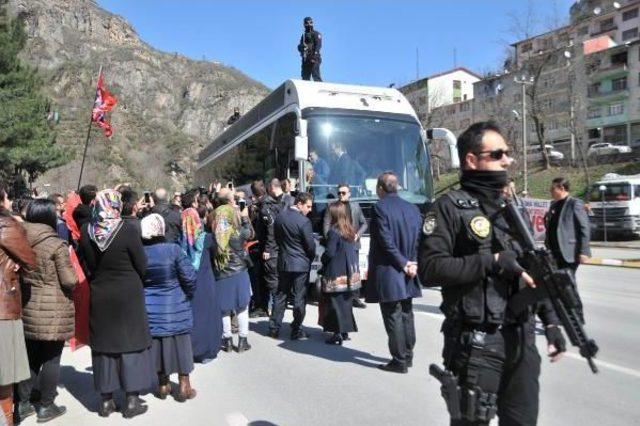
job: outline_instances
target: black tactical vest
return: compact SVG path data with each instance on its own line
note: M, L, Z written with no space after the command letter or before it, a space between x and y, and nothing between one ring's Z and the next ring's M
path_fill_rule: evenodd
M442 288L443 303L441 307L448 319L471 324L503 324L509 295L509 285L502 280L495 276L489 276L474 283L462 286L453 285ZM455 242L453 256L460 257L477 254L490 254L501 250L495 246L500 244L499 240L502 236L500 231L496 229L490 218L483 212L480 202L463 190L454 190L446 194L456 207L456 215L459 222L459 231L454 240Z

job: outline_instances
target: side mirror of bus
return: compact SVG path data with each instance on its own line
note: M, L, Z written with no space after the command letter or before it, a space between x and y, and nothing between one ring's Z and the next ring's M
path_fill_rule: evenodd
M295 139L295 149L294 147L295 160L304 161L308 160L308 138L303 136L296 136Z

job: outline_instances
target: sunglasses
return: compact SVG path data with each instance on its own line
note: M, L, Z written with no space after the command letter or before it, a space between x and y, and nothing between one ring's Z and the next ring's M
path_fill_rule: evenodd
M338 191L338 194L341 195L346 195L349 193L346 191Z
M494 160L500 160L505 156L509 156L510 152L510 150L506 149L498 149L496 150L486 151L482 151L475 153L478 156L486 154L488 154L487 156Z

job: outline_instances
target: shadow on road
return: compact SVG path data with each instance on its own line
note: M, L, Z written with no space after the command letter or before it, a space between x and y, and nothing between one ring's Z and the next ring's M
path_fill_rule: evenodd
M308 340L292 341L288 339L289 330L285 333L282 332L278 340L282 341L278 346L284 349L294 352L326 359L335 362L349 362L371 368L377 368L378 364L388 362L390 358L384 358L373 355L367 352L349 348L350 340L344 343L345 346L331 345L324 344L325 339L330 335L317 328L302 327L310 336ZM268 335L268 321L260 321L249 324L251 331L264 335Z
M60 373L60 386L68 390L71 395L82 404L85 408L91 412L97 412L100 401L100 396L95 390L94 386L93 375L90 373L79 371L70 366L61 366Z

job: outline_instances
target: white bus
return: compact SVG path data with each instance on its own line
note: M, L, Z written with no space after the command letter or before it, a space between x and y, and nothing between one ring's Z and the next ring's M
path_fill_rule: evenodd
M434 192L427 136L410 104L397 89L291 80L287 80L218 137L200 153L196 174L197 183L206 186L214 180L233 181L237 187L262 178L266 183L272 178L295 178L298 190L311 192L314 196L314 207L310 216L315 232L322 234L322 217L328 204L336 199L336 184L346 183L351 187L352 200L360 203L368 220L371 207L377 200L376 179L381 172L392 170L399 176L401 189L400 196L422 208L433 200ZM366 235L361 241L360 261L362 272L366 276L369 239ZM312 272L312 282L316 275Z

